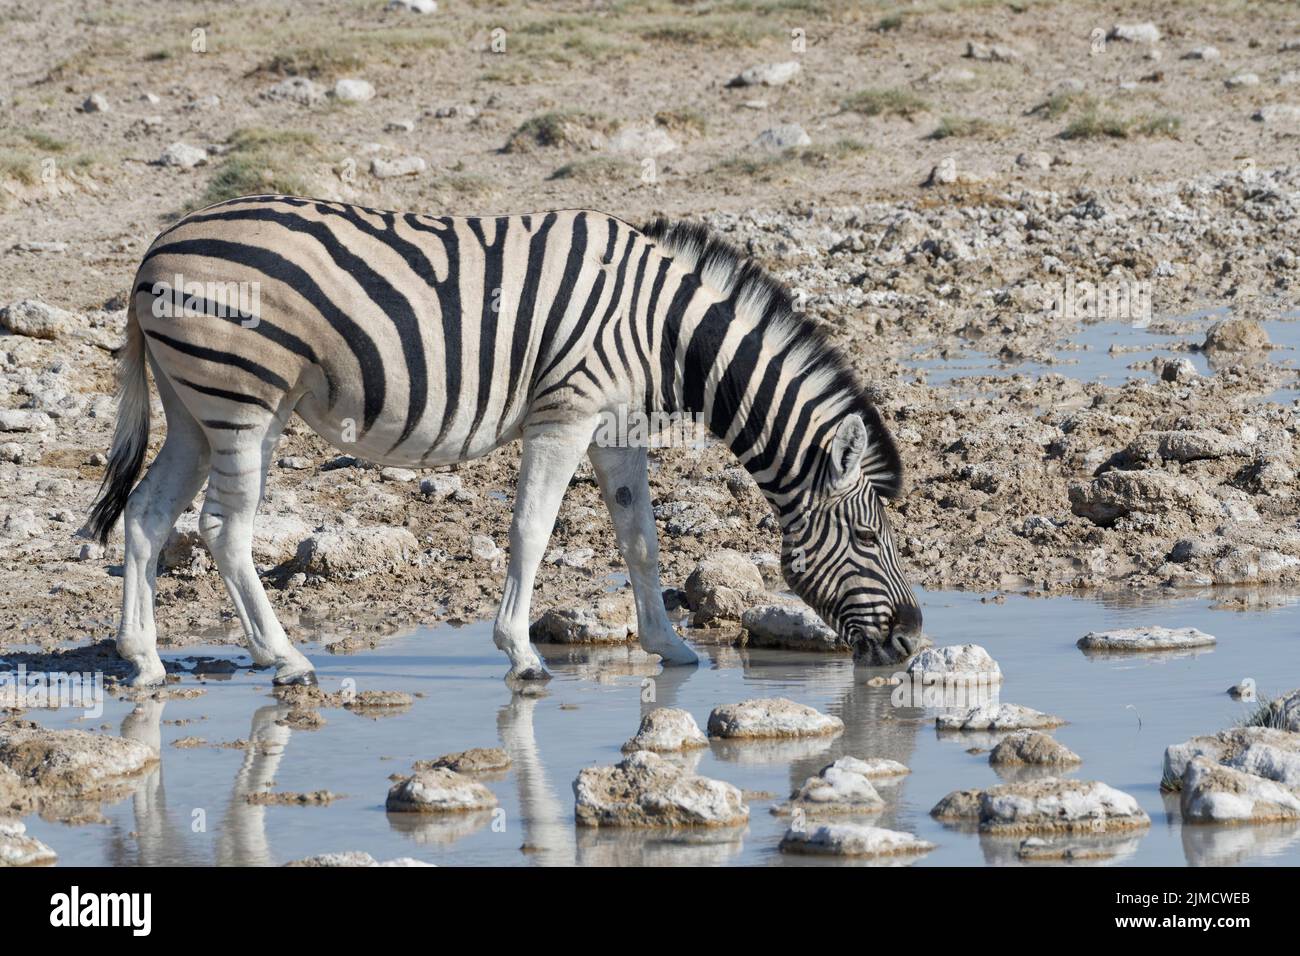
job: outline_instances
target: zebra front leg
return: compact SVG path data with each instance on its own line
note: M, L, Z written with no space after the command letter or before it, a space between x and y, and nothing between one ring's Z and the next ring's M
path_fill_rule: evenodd
M162 448L143 479L130 494L124 515L123 601L116 643L119 656L133 666L127 683L133 686L147 686L163 682L166 673L158 653L154 612L157 566L160 552L178 516L188 506L201 487L208 469L209 453L207 441L197 422L180 402L164 377L155 375L167 420L167 435Z
M549 425L525 431L516 496L510 532L510 556L502 600L494 627L494 642L509 658L511 667L506 679L543 680L550 678L528 637L531 596L537 571L547 546L564 493L591 438L595 425L585 422L582 426Z
M659 655L664 665L696 665L699 658L673 629L664 607L659 576L657 530L655 526L648 481L647 450L643 447L605 447L592 444L588 452L614 526L617 542L628 568L637 612L638 636L642 647L646 652Z
M274 613L252 559L253 522L262 497L266 471L283 426L280 419L276 418L256 427L228 422L205 422L213 456L207 491L199 522L199 531L217 566L245 632L251 656L256 664L275 667L274 684L313 684L317 681L310 661L292 645Z

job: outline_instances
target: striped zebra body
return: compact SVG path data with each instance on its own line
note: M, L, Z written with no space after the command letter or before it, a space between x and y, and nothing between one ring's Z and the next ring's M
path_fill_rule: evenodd
M495 635L519 678L545 675L527 636L528 595L564 490L582 455L590 454L630 570L643 645L673 664L696 660L666 619L660 598L644 448L594 445L595 424L615 411L692 413L728 445L756 480L782 521L784 565L791 585L871 659L896 659L910 651L919 616L894 552L880 498L897 493L902 467L883 424L838 356L792 311L787 294L757 267L699 227L656 223L640 229L601 213L576 210L491 218L430 217L281 195L236 199L193 213L156 238L135 277L123 364L123 405L93 528L103 537L126 508L126 566L120 649L144 683L161 677L152 617L153 565L166 533L206 479L208 490L199 526L235 602L257 661L275 665L281 682L310 678L310 665L286 640L246 554L272 451L294 410L331 444L369 461L419 467L468 460L521 437L524 445L506 589ZM152 367L167 416L168 437L153 467L133 492L148 431L146 363Z

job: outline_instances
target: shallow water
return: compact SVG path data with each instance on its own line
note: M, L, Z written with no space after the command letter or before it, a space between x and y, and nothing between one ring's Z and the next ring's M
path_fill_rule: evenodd
M1205 353L1170 346L1200 343L1205 334L1180 335L1154 328L1138 328L1127 322L1096 322L1084 325L1061 341L1053 351L1055 362L1051 364L1031 361L1003 364L994 357L977 352L954 351L946 358L921 358L908 361L908 367L924 372L927 383L941 386L969 376L1009 377L1017 374L1035 376L1054 373L1083 382L1118 384L1134 379L1155 380L1154 372L1147 368L1135 369L1128 367L1138 363L1145 365L1154 357L1190 359L1200 375L1212 375L1214 370ZM1276 348L1266 353L1270 363L1295 368L1300 357L1300 321L1287 317L1260 322ZM1300 383L1277 389L1267 400L1288 404L1300 397ZM1213 312L1178 317L1180 321L1205 319L1205 328L1224 315L1220 309ZM1109 351L1113 347L1123 351Z
M513 696L501 678L506 668L485 624L421 630L355 656L332 655L317 645L308 649L327 691L351 677L359 689L393 689L421 695L401 714L375 719L327 708L327 725L316 731L292 731L273 722L287 712L270 694L269 673L240 669L227 679L186 677L181 687L204 686L203 697L141 705L109 699L102 718L84 721L75 710L29 712L45 726L95 727L161 741L162 766L137 782L134 795L103 808L108 822L74 827L27 817L28 831L58 851L61 864L277 864L325 851L364 850L380 860L407 855L443 865L648 864L837 865L838 861L787 856L776 849L786 824L769 810L795 786L841 754L889 757L909 765L911 775L879 786L888 806L874 823L915 833L939 845L926 856L893 863L1015 866L1018 839L993 839L943 826L927 813L950 790L999 783L984 754L966 750L989 742L981 735L937 735L932 711L892 706L892 688L864 684L876 671L854 671L850 660L813 654L698 645L705 660L699 670L658 673L624 649L599 651L541 648L555 678L539 697ZM1185 827L1157 789L1166 745L1229 726L1249 709L1226 696L1227 687L1248 676L1273 695L1300 685L1300 603L1249 612L1212 610L1206 596L1154 603L1130 598L1006 598L1005 604L981 603L978 595L942 592L922 595L927 631L939 644L979 642L999 661L1006 676L1000 699L1055 713L1070 722L1054 735L1085 760L1071 776L1102 780L1135 796L1152 817L1152 827L1121 839L1116 864L1300 864L1300 825L1256 827ZM697 771L753 791L749 826L737 831L633 832L576 830L571 785L581 767L614 763L640 721L644 676L653 676L656 704L688 708L703 727L712 706L751 697L786 696L841 716L848 727L838 738L803 743L715 745L699 755ZM515 760L509 772L487 780L505 812L441 820L383 810L390 774L408 772L412 761L474 746L504 746ZM1089 629L1153 624L1198 627L1220 638L1216 648L1193 654L1087 656L1073 645ZM250 806L245 794L266 788L282 791L330 790L347 796L328 806ZM173 747L170 742L190 735L215 743L243 738L263 741L261 750ZM236 647L189 647L163 655L182 662L203 654L249 663Z

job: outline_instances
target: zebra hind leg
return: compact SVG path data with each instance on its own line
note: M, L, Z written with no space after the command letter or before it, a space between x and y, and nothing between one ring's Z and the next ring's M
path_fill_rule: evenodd
M168 425L165 442L148 471L130 495L124 514L123 602L116 643L119 656L133 666L127 682L134 687L161 683L166 675L157 650L157 636L154 611L157 566L160 552L178 516L192 501L202 485L209 466L209 444L199 424L180 401L170 383L155 370L155 377Z
M659 655L664 665L696 665L699 658L674 630L664 608L659 576L657 531L654 521L648 480L647 451L644 447L605 447L592 444L589 453L605 503L610 513L619 547L629 570L637 612L638 634L641 645L646 652Z
M507 680L544 680L550 678L529 639L529 611L534 581L552 531L564 493L590 440L594 424L550 425L525 431L519 477L510 533L510 557L502 600L494 626L494 642L509 658L511 665Z
M268 415L259 423L212 421L203 422L213 451L207 493L200 516L199 531L216 564L243 627L252 659L261 666L275 666L274 684L313 684L317 681L310 661L291 644L264 590L252 558L252 545L255 514L263 496L266 472L291 408L284 408L281 415Z

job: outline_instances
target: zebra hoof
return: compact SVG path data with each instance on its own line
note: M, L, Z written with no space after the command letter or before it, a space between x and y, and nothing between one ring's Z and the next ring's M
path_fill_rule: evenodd
M507 681L537 682L544 682L552 679L552 675L543 667L539 665L533 665L520 670L512 669L507 675Z
M126 679L124 683L131 688L142 689L162 686L166 679L166 672L162 668L143 670L136 667Z
M302 672L274 677L272 682L274 686L318 686L318 680L314 670L309 670Z

